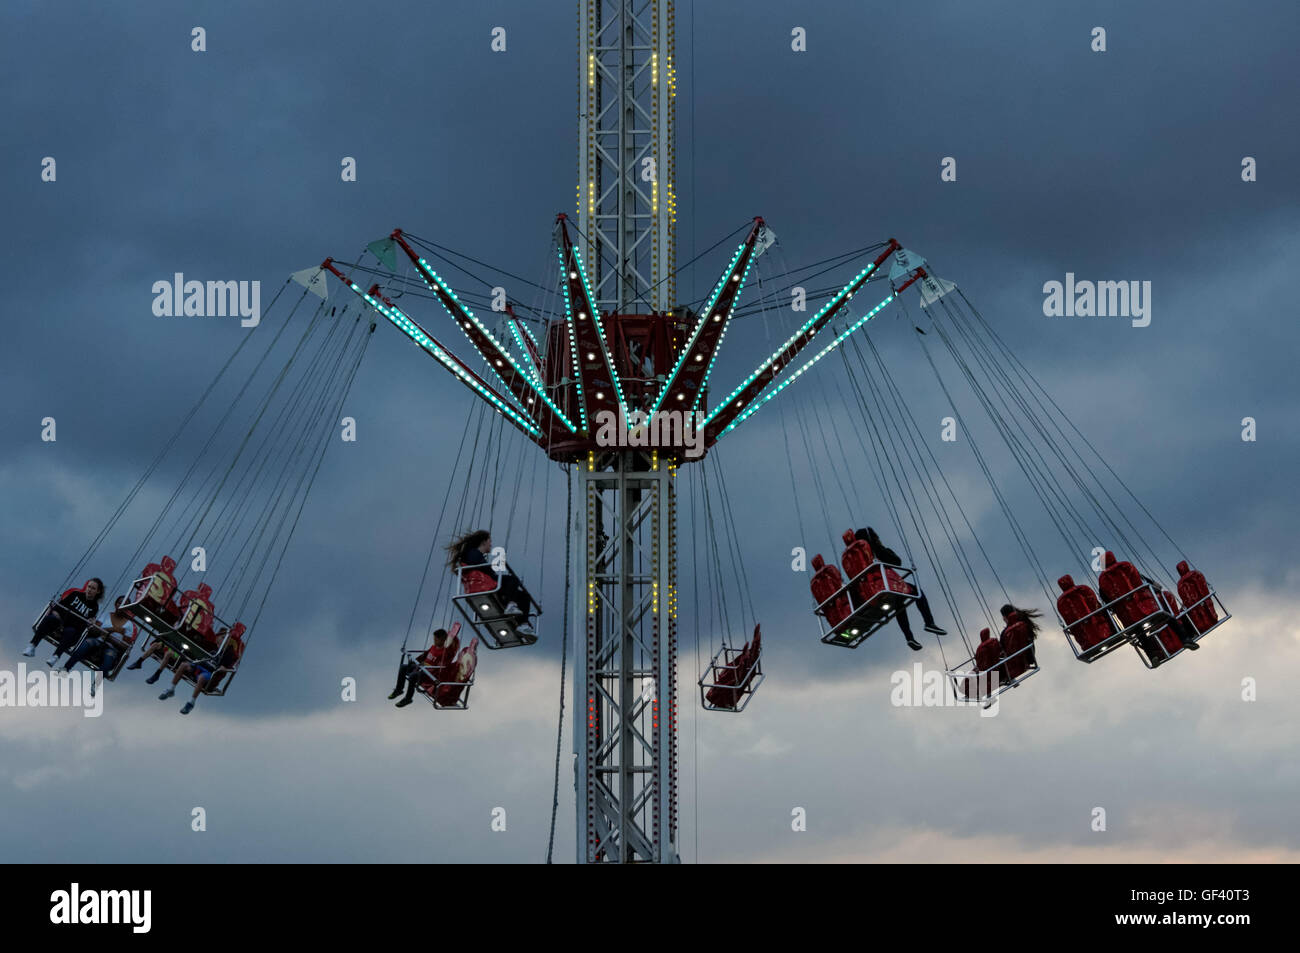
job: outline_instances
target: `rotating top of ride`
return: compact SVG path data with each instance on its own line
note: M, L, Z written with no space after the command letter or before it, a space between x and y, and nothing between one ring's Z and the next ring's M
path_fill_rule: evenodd
M760 216L747 223L748 233L698 311L688 307L626 313L600 308L565 214L556 218L560 308L551 311L538 340L509 304L495 333L467 306L416 246L438 256L437 247L400 230L369 246L392 273L398 248L409 260L422 282L464 333L488 370L481 376L390 300L375 282L366 290L328 258L321 265L439 362L557 461L572 462L647 451L679 464L700 459L717 440L736 427L840 342L842 335L794 370L794 359L845 306L890 256L911 256L893 238L870 249L880 253L733 390L709 408L709 379L752 264L775 239ZM879 311L904 288L927 275L917 259L890 273L893 294L857 322L855 329ZM302 282L314 288L319 273ZM906 280L895 283L896 271Z

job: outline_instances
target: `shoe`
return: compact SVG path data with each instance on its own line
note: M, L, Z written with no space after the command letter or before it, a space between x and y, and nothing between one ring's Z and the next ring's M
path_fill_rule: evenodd
M46 661L47 666L51 668L55 667L60 656L56 653L48 658Z
M1199 650L1199 643L1192 641L1187 642L1182 642L1183 648L1191 650Z
M410 705L413 701L413 698L407 697L397 702L395 707L400 708Z
M184 715L190 713L194 708L194 704L193 700L187 702L180 710L180 713Z
M946 635L947 631L941 627L934 623L929 623L924 626L925 631L940 636Z
M161 674L161 670L146 678L146 684L152 684L156 683L159 678Z
M35 645L29 644L27 648L21 653L22 657L34 657L35 653Z
M174 695L175 690L173 686L169 686L166 690L159 695L159 700L166 700L170 698Z
M910 648L916 651L920 651L924 648L920 643L909 637L906 641Z
M91 697L95 697L99 680L96 673L92 672L90 675L90 686L89 693Z
M503 614L508 616L513 615L523 616L524 614L517 604L518 603L512 602L503 609Z
M515 625L516 634L535 637L535 633L530 623L526 620Z
M402 694L402 689L395 689L388 695L388 700L392 700L396 698Z
M138 670L142 668L144 662L144 658L142 657L131 664L126 666L127 670Z

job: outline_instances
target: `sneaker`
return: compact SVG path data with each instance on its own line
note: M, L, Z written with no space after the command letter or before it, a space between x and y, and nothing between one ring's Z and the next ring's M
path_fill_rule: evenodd
M402 689L395 689L388 695L388 700L392 700L398 697L402 694Z
M126 665L127 670L137 670L141 669L144 663L144 659L145 658L141 657L134 662L127 666Z
M1199 644L1193 641L1182 642L1182 647L1191 650L1199 650Z
M57 653L48 658L46 661L47 667L54 668L57 664L59 657Z
M924 626L925 631L940 636L946 635L947 631L933 622Z
M146 684L152 684L156 683L159 678L161 674L161 670L146 678Z
M193 700L190 700L180 709L180 713L184 715L189 714L194 708L194 704Z
M173 696L175 691L174 686L169 686L166 690L159 695L159 700L167 700Z
M410 705L413 701L413 698L407 697L397 702L395 707L400 708Z
M535 637L535 633L530 623L526 620L515 624L515 632L520 635Z
M909 637L906 641L910 648L915 651L921 651L924 647L914 639Z
M512 602L503 609L503 614L508 616L513 615L523 616L524 614L517 604L518 603Z
M35 645L29 644L24 650L21 654L24 657L34 657L36 648Z

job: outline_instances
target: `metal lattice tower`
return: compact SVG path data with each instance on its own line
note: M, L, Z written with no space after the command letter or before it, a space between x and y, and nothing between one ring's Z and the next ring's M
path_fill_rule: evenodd
M626 313L670 310L675 302L674 270L676 217L674 119L676 82L674 64L674 8L671 0L579 0L580 96L579 172L577 207L583 258L589 265L597 306L603 311Z
M584 638L583 664L577 668L575 696L582 706L575 718L578 862L677 862L675 520L673 480L676 469L656 454L627 451L589 456L585 466L580 464L579 499L586 528L575 590ZM579 246L588 265L596 307L605 314L670 313L676 300L673 273L675 252L673 14L672 0L579 0L580 112L578 208Z

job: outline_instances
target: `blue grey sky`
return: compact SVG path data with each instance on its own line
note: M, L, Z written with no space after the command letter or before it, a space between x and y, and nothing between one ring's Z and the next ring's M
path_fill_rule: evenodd
M957 282L1219 590L1235 617L1196 652L1149 673L1130 651L1082 666L1050 627L1039 649L1044 671L1007 696L997 715L890 705L892 673L942 663L934 643L913 654L892 629L850 654L819 645L805 575L790 572L791 548L838 554L832 530L886 520L873 480L849 449L816 465L843 468L859 505L829 496L831 528L818 518L805 459L796 464L805 521L796 518L779 414L766 409L720 445L767 650L767 681L748 711L735 719L682 705L682 855L689 860L1298 860L1300 844L1294 806L1297 643L1295 355L1300 143L1294 112L1300 9L1284 2L1032 3L773 3L678 3L678 260L683 262L760 213L781 237L767 274L895 236ZM332 255L348 261L396 226L546 283L553 216L572 207L577 149L575 15L573 3L326 3L8 3L0 13L6 297L0 390L0 612L9 623L0 668L14 670L36 613L243 333L236 319L155 318L151 284L173 275L263 281L264 303L289 273ZM546 849L559 692L562 514L541 535L542 508L563 514L563 473L538 465L519 496L532 513L527 546L512 526L512 559L549 608L537 647L482 656L470 712L394 711L385 700L445 488L464 473L454 453L473 403L466 391L389 327L378 328L344 410L359 422L357 443L332 443L237 683L184 719L130 672L108 687L104 716L0 707L0 858L11 861L540 861ZM1152 282L1152 322L1043 316L1043 284L1065 277ZM1032 578L963 446L944 463L1016 594L1033 599ZM948 411L894 308L870 330L925 427ZM793 315L739 322L714 373L722 386L740 379ZM861 426L826 377L794 385L781 399L844 433ZM1064 554L999 444L986 442L996 473L1020 499L1054 578ZM90 570L109 579L147 521L148 493ZM571 736L565 725L556 857L573 858ZM682 298L702 296L728 259L723 247L678 280ZM89 802L129 807L93 834L70 823ZM683 622L680 684L698 677L695 620ZM184 462L167 464L150 494L163 493ZM340 701L340 679L357 678L360 700ZM340 182L341 157L357 158L358 181ZM957 182L940 182L942 157L957 158ZM494 26L507 28L507 52L489 50ZM792 808L808 810L808 831L790 831ZM190 51L192 27L206 28L207 52ZM1241 181L1244 156L1258 160L1258 182ZM58 441L40 440L42 418L58 420ZM807 29L807 52L790 51L793 27ZM193 807L206 808L208 831L190 831ZM1089 49L1094 26L1106 27L1107 52ZM57 159L57 182L40 181L44 156ZM1107 809L1108 830L1089 829L1095 807ZM1242 701L1242 679L1257 680L1258 701ZM507 810L507 830L490 829L494 807ZM1258 440L1240 439L1246 416L1257 420ZM700 655L718 637L702 625ZM683 526L684 549L705 539Z

